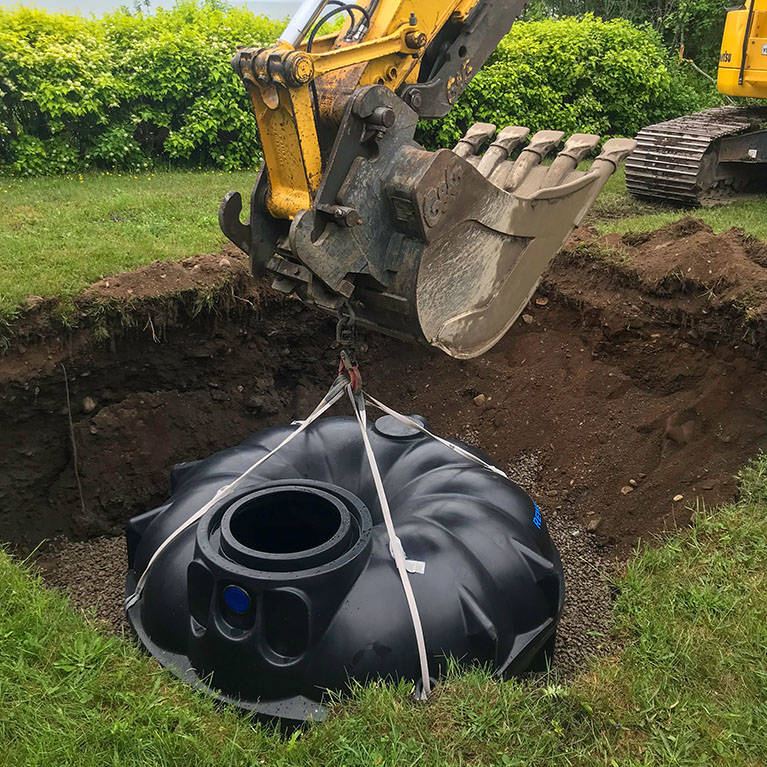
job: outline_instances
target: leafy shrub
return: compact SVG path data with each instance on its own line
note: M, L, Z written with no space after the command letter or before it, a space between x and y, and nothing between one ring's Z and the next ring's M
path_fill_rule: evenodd
M255 166L261 158L255 122L246 93L228 63L237 45L265 45L277 38L283 24L224 4L223 0L182 0L172 9L145 15L122 10L97 19L25 8L0 10L0 166L19 175L69 172L89 167L141 169L160 163L230 169ZM527 124L535 130L544 127L630 135L653 120L688 111L695 97L670 64L656 34L622 21L606 22L590 17L517 23L445 121L425 128L427 144L451 144L472 121Z
M96 20L26 8L0 11L0 160L18 174L54 173L90 166L140 169L159 161L230 168L251 166L260 160L255 123L245 91L229 65L237 44L258 45L273 42L283 25L241 9L226 8L214 0L199 5L186 0L171 10L158 9L153 15L133 14L124 9Z
M638 25L649 24L661 34L665 43L675 52L684 44L687 55L694 59L702 66L714 69L720 52L726 9L733 4L723 0L534 0L533 5L537 18L545 12L564 15L578 15L590 12L605 19L624 18Z
M670 59L657 33L647 28L641 29L624 20L604 21L591 15L581 18L551 19L518 23L514 26L444 120L423 125L423 137L430 145L452 145L474 121L492 122L500 127L512 124L527 125L531 130L552 129L614 135L633 136L645 125L698 108L700 98L679 74L677 66Z

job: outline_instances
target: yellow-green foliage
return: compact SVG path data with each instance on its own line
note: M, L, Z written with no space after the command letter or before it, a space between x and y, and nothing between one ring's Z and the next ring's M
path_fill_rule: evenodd
M213 0L198 5L192 0L184 0L171 10L158 9L153 15L133 14L124 9L97 19L26 8L0 9L0 161L20 175L74 171L89 166L139 169L161 160L190 165L215 165L222 168L249 167L260 161L255 124L245 94L229 63L237 45L262 45L276 39L283 23L254 15L244 9L228 8Z
M65 173L92 167L137 171L153 165L214 166L229 170L255 166L261 159L255 123L245 91L229 64L237 45L264 45L277 38L283 22L255 16L244 8L231 8L222 0L182 0L174 8L147 15L122 10L97 19L27 8L0 9L0 168L17 175ZM638 29L624 20L607 22L590 17L517 23L445 121L429 126L422 136L430 147L452 142L473 120L609 134L632 134L644 124L692 109L690 94L655 33Z
M532 0L528 5L528 14L539 18L545 15L579 15L589 12L604 18L624 18L638 25L648 24L659 31L668 47L675 51L684 44L685 55L691 57L706 68L715 68L719 57L726 7L738 4L714 0Z

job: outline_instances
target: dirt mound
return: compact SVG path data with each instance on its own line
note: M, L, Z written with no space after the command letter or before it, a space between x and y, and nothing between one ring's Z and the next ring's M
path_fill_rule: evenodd
M0 383L27 380L43 371L49 373L62 362L86 353L93 342L107 340L113 347L117 340L138 330L149 335L156 342L163 342L166 328L193 325L198 315L221 321L237 321L238 317L252 313L275 298L274 293L267 284L251 276L246 255L233 246L228 246L219 253L197 255L175 262L155 262L134 271L106 277L92 285L73 299L61 299L30 296L9 326L0 325Z
M190 327L200 318L203 323L236 322L242 317L256 314L277 297L270 287L250 274L247 257L234 246L228 246L219 253L198 255L174 262L158 261L131 272L105 277L71 300L30 296L10 325L0 327L0 386L16 381L22 383L42 374L50 375L60 365L81 355L88 356L94 343L108 343L113 349L124 338L147 335L154 343L162 343L169 328Z
M605 239L606 244L625 247L627 256L641 281L653 295L670 295L678 293L701 292L712 306L738 302L752 311L762 313L767 305L767 269L754 261L754 241L738 228L716 235L704 222L690 218L685 218L648 235L638 243L633 235L622 235L619 246L614 235L608 235Z
M583 310L610 314L616 326L641 327L649 320L675 330L682 329L691 341L730 346L752 356L760 357L767 337L767 244L750 237L737 228L717 235L702 221L688 217L653 232L599 235L593 228L584 227L574 233L544 282L553 291Z
M247 256L235 246L227 245L221 253L197 255L177 261L157 261L129 272L107 277L90 286L78 297L81 304L106 299L113 301L128 301L137 299L165 297L185 291L206 291L237 276L249 276L249 265Z
M767 268L760 263L767 253L767 245L747 236L743 230L735 228L717 235L701 220L687 217L653 232L637 234L608 234L599 238L593 230L579 231L571 241L569 249L590 244L608 260L619 261L628 274L633 274L648 295L667 297L676 295L695 294L703 298L713 307L737 303L755 315L763 314L767 306Z

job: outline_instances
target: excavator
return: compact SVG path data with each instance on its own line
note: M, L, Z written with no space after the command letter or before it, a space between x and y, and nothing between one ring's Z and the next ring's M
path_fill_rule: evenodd
M638 148L626 162L626 179L628 191L637 198L666 201L690 206L711 204L755 191L767 191L767 106L720 106L646 127L637 136ZM746 4L727 13L718 71L718 91L724 95L754 99L767 99L767 0L749 0Z
M254 274L270 276L274 288L337 316L342 343L356 325L438 348L458 359L480 356L500 340L526 306L547 267L574 226L580 222L610 176L635 147L633 139L610 138L585 172L577 167L599 147L599 135L572 134L556 154L565 133L546 129L530 137L527 127L475 123L452 149L427 150L414 139L418 120L444 117L525 7L524 0L304 0L275 45L239 48L231 63L250 97L265 159L251 194L249 220L242 222L242 195L231 191L220 204L219 221L225 235L249 255ZM337 14L343 14L341 27L322 33Z

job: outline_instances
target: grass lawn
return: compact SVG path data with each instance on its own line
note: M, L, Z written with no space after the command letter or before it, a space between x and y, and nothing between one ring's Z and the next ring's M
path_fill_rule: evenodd
M717 233L739 226L754 237L767 240L767 196L757 196L711 207L689 209L669 206L636 200L629 195L625 187L625 171L622 167L608 182L594 205L589 220L601 233L616 232L622 233L652 231L676 220L686 214L705 220Z
M761 456L742 473L740 503L698 514L694 527L636 556L628 566L615 608L616 626L626 648L620 657L601 661L571 685L555 683L536 687L516 682L498 683L481 671L452 675L425 704L412 703L408 685L372 684L335 707L329 720L290 737L251 724L231 711L220 711L158 669L127 640L109 637L70 610L63 597L45 589L28 571L0 551L0 765L144 766L149 765L294 765L343 767L485 765L492 767L590 765L636 767L653 765L755 767L767 759L767 476L767 456Z
M141 175L94 173L78 177L52 177L25 179L0 177L0 315L8 315L29 295L72 295L104 276L131 269L154 260L179 259L196 253L216 251L226 241L218 226L217 214L219 201L229 189L240 189L246 201L256 176L255 171L233 173L180 171L168 171Z
M101 173L74 177L19 179L0 177L0 318L9 316L28 295L74 295L96 279L156 260L181 258L195 253L215 251L226 241L217 223L218 202L229 189L239 189L247 201L256 171L232 173L189 171L166 171L137 176ZM622 170L610 179L588 220L601 231L642 231L656 228L689 213L704 218L717 232L738 225L753 235L767 240L767 198L752 199L712 208L689 211L637 202L625 192L625 177Z

